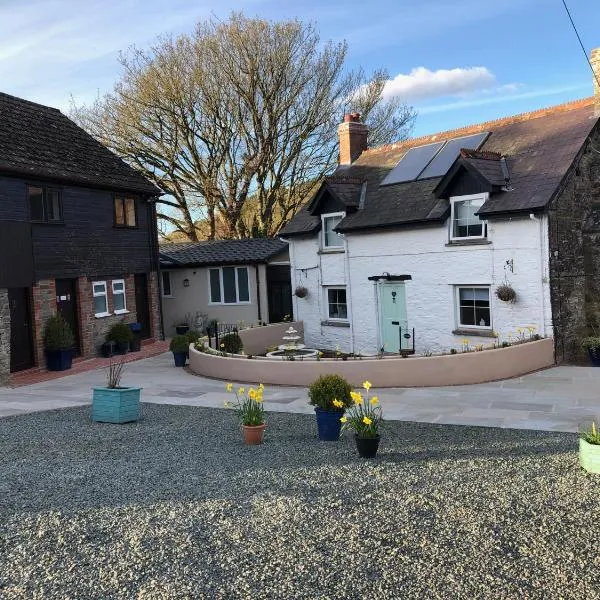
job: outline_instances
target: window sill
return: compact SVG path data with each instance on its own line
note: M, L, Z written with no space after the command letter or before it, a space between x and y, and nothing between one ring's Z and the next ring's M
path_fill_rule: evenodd
M317 254L328 254L345 253L345 249L342 247L337 247L333 248L321 248L318 252Z
M245 302L246 301L242 302L227 303L217 302L210 302L209 301L208 306L222 306L226 307L237 306L247 306L252 304L253 303L249 301ZM173 297L172 295L171 298Z
M30 220L31 224L38 225L46 225L61 226L65 226L65 222L61 220L62 221L50 221Z
M99 313L95 314L95 318L103 318L107 317L112 316L112 314L108 312L104 312L106 313Z
M459 328L452 331L452 334L456 335L482 337L487 337L492 338L496 337L492 329L472 328Z
M323 320L325 321L321 321L321 326L326 326L337 327L347 328L351 327L349 321Z
M470 240L466 239L464 240L451 240L445 244L446 247L461 246L469 246L486 245L490 245L493 243L489 240L485 239L476 239Z
M116 310L114 311L114 315L116 315L129 314L130 312L129 310L123 309L121 310Z

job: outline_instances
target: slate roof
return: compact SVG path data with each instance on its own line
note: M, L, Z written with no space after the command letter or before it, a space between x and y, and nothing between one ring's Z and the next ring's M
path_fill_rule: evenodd
M422 137L365 151L353 164L338 167L333 175L337 177L349 177L366 182L365 207L349 214L338 225L337 230L344 232L382 227L399 226L430 222L444 222L450 212L447 199L436 197L435 190L442 178L440 177L380 187L380 183L410 148L445 139L450 139L481 132L491 132L480 150L495 152L505 157L510 175L511 191L493 193L478 213L483 217L505 214L540 211L546 208L598 120L594 115L594 99L588 98L582 100L515 116ZM320 229L320 216L310 214L310 202L287 225L281 233L282 237L309 234ZM505 185L500 165L481 158L459 156L459 160L467 160L495 185Z
M96 187L154 195L161 194L160 190L135 170L101 144L57 109L41 105L0 92L0 173L33 177Z
M194 267L245 264L258 264L267 262L270 258L288 249L288 244L280 239L264 238L256 238L252 239L232 240L221 240L181 243L161 245L159 249L161 265L165 268L180 267Z

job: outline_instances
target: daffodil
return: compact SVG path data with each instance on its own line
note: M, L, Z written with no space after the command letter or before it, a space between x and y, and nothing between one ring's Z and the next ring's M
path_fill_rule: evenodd
M248 396L251 400L255 400L256 398L256 390L255 392L254 388L250 388L249 393L248 391Z
M233 384L232 383L228 383L227 382L226 387L227 392L231 392L233 388Z
M464 346L468 346L469 342L469 339L465 338L462 341L462 343Z
M225 346L224 342L223 344L222 342L220 345L220 348L224 348Z
M232 405L227 401L226 400L223 404L223 406L226 408L228 408Z
M363 388L369 391L372 386L372 384L367 380L363 382Z
M245 391L245 388L243 387L239 387L238 390L238 395L243 395Z
M341 424L342 423L346 423L348 419L347 418L346 416L342 416L340 419Z
M260 391L261 390L264 390L264 386L265 388L264 384L260 383L258 387Z
M370 400L370 404L373 406L377 405L379 401L378 398L378 396L373 396Z
M362 420L364 424L369 425L373 424L372 423L372 421L369 417L365 416L364 416Z
M332 403L336 408L343 408L344 404L343 402L336 399L334 399Z

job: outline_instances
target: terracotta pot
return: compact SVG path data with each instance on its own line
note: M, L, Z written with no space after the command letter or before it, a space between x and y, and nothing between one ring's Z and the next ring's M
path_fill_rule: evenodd
M263 443L263 438L265 426L265 423L257 426L252 426L242 425L244 441L245 445L259 445Z

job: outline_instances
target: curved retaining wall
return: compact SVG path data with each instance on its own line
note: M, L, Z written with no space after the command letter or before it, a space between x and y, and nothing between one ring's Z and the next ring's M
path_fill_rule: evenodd
M282 339L286 331L290 326L297 330L299 336L303 339L304 335L303 321L296 321L292 322L285 322L263 326L244 329L238 332L243 344L243 351L247 354L255 355L264 353L269 346L276 345L280 345L284 343Z
M307 386L320 375L334 373L346 378L352 385L358 386L365 380L371 381L374 387L424 387L472 384L517 377L534 371L552 366L554 362L553 339L549 338L504 348L441 356L407 358L395 357L378 359L374 358L358 360L315 360L277 361L261 358L227 357L199 352L190 346L190 369L196 374L219 379L241 382L299 386Z

